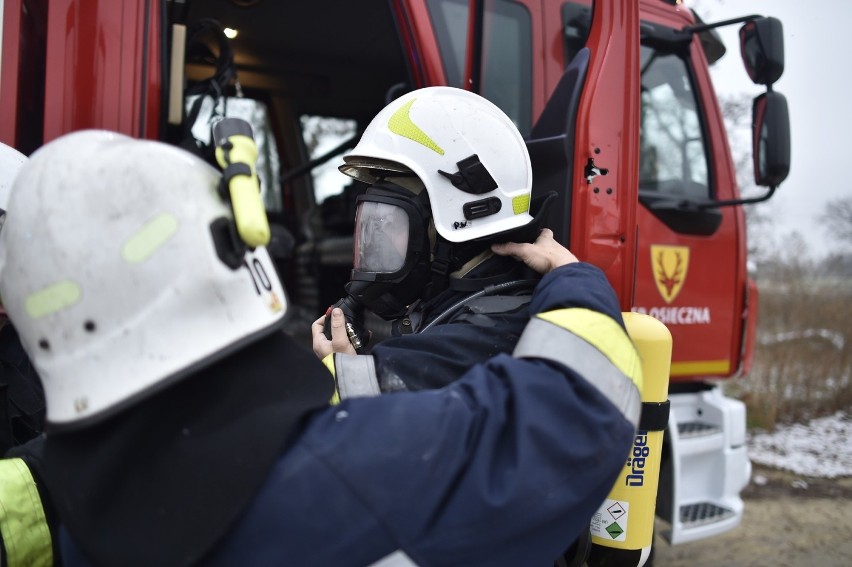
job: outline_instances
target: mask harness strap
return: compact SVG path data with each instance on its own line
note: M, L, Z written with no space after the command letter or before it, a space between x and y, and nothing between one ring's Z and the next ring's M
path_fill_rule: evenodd
M452 245L448 241L438 238L434 248L434 253L431 268L432 277L428 292L428 297L433 297L448 287L449 283L449 274L452 270Z

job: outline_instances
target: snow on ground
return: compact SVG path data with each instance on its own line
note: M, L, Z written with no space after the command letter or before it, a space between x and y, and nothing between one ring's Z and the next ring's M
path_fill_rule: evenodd
M783 425L777 427L773 433L757 432L750 434L747 440L749 458L754 462L806 476L828 478L852 476L852 414L838 412L832 416L816 419L806 424Z

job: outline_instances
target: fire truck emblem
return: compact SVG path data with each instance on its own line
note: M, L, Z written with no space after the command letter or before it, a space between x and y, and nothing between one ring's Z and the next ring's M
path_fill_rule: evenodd
M689 261L689 247L678 246L651 245L651 262L656 286L662 297L668 303L672 303L681 290L686 278Z

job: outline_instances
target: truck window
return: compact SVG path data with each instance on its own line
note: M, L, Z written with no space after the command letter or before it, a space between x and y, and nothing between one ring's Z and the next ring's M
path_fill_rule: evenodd
M493 102L511 118L524 136L530 134L532 119L531 103L532 95L532 42L531 17L525 5L508 0L485 0L482 82L479 93ZM441 54L448 85L463 88L467 42L469 0L428 0L427 4Z
M641 70L640 183L640 190L653 191L663 194L699 200L705 200L710 197L708 177L708 162L698 104L692 86L686 62L677 55L658 51L642 45L640 59Z
M324 155L355 135L357 127L356 120L310 115L302 115L300 119L303 139L309 159L314 159ZM311 170L315 203L320 204L327 198L341 193L346 185L351 182L351 178L340 173L336 167L341 163L339 158L330 160L316 167Z

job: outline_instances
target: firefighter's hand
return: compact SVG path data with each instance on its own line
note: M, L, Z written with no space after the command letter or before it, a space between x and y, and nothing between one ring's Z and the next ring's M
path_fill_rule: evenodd
M357 354L354 348L350 342L345 327L345 319L343 312L340 308L334 308L331 314L331 326L332 340L329 342L324 333L325 314L313 323L311 328L313 339L312 344L313 350L320 360L324 359L327 355L332 353Z
M544 228L534 243L513 243L493 244L491 248L494 253L503 256L511 256L518 260L523 262L532 269L541 274L545 274L558 267L579 261L570 251L555 240L550 229Z

